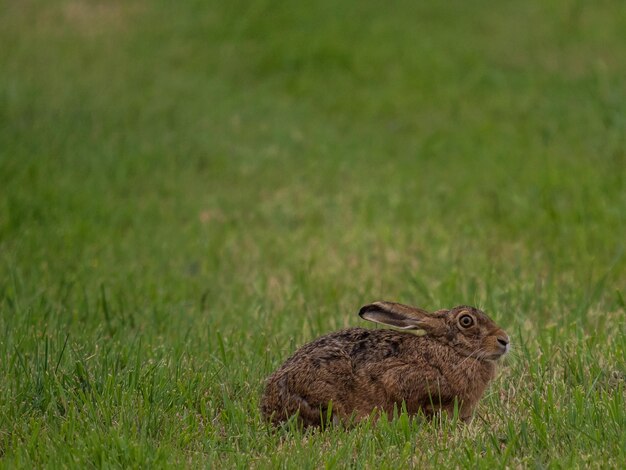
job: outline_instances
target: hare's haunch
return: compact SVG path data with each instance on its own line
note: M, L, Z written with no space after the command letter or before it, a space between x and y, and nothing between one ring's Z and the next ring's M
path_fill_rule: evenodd
M418 308L390 302L377 302L363 307L358 314L364 319L404 330L351 328L323 336L297 350L281 367L268 378L261 405L262 414L275 425L297 414L304 426L317 426L328 416L329 406L335 421L358 419L369 415L374 410L389 413L404 403L408 412L414 414L420 411L428 416L438 411L451 412L457 402L461 418L468 420L489 382L495 375L495 361L507 352L510 346L508 335L483 312L473 307L462 306L430 313Z

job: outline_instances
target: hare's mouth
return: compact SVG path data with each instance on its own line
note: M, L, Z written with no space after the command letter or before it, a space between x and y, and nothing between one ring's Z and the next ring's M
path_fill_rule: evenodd
M488 353L483 356L483 359L494 361L499 359L505 355L506 353L506 351L500 352L502 351L498 351L496 352Z
M502 341L498 339L497 349L496 350L486 354L484 356L485 359L496 360L507 354L510 350L511 346L509 341Z

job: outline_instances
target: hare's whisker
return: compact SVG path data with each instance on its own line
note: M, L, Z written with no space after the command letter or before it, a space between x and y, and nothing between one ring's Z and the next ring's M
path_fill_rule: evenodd
M462 366L464 363L466 361L472 357L476 352L477 356L476 358L478 359L478 353L479 353L484 350L483 349L482 347L474 351L463 360L459 365L460 366Z

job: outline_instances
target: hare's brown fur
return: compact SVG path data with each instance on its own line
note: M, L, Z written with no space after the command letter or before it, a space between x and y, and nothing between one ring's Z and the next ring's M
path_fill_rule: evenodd
M297 413L304 426L318 426L326 417L331 401L333 418L343 420L368 416L374 410L389 413L404 403L409 414L422 412L427 416L441 410L449 412L458 404L461 418L469 420L477 403L495 372L495 359L506 352L508 337L482 312L471 307L463 306L430 314L424 311L396 304L381 302L364 307L360 312L364 318L408 329L420 329L421 336L408 332L385 329L373 330L361 328L351 328L323 336L297 350L281 367L268 378L261 406L263 415L276 425ZM456 321L463 312L469 312L476 322L475 331L464 331ZM411 326L399 324L401 316L409 318ZM382 311L383 321L377 316Z

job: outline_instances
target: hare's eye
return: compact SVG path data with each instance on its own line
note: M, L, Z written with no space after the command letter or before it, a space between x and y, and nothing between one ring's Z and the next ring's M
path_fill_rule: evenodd
M464 315L460 317L459 321L460 325L466 328L467 328L473 325L474 321L472 317L469 315Z

